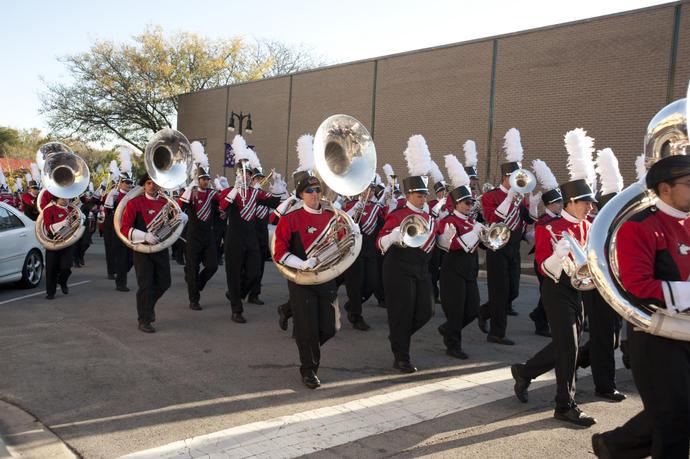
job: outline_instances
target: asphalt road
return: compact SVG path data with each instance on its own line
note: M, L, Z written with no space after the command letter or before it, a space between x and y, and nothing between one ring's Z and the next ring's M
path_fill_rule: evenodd
M48 301L40 291L20 290L5 286L0 291L0 396L32 413L83 457L114 457L229 428L418 387L477 372L503 368L525 359L546 343L546 339L534 336L527 314L536 302L536 280L524 277L516 307L521 316L509 319L509 335L518 345L509 347L487 344L474 323L468 326L463 342L470 359L461 362L446 356L437 328L443 320L440 304L432 321L413 337L412 358L421 371L413 375L401 375L391 368L385 311L370 301L363 310L372 330L360 333L344 322L341 331L322 349L321 388L314 391L304 388L299 378L297 349L289 333L278 329L276 306L286 298L286 283L269 263L263 287L264 306L245 305L246 324L231 323L222 266L202 294L203 311L189 311L182 267L172 262L173 285L157 305L156 335L137 331L134 270L129 274L130 293L115 292L114 282L106 279L102 242L98 238L87 254L87 266L73 270L71 294ZM579 378L580 400L584 410L598 417L600 424L589 430L572 429L552 419L554 387L550 384L531 392L530 404L520 404L512 396L498 395L495 401L315 452L318 457L442 456L477 455L488 457L591 457L589 438L593 432L616 427L642 408L628 371L618 371L619 387L632 396L626 403L613 405L594 398L590 377ZM14 301L7 301L35 292L39 295ZM486 298L486 287L481 283L482 298Z

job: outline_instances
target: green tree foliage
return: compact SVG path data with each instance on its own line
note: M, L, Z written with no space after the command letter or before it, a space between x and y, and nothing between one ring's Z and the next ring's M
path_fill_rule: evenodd
M8 151L11 147L15 146L19 141L19 131L11 128L7 127L0 126L0 157L7 157L9 152Z
M42 108L52 132L64 137L77 136L89 142L108 141L125 142L141 150L152 133L166 127L173 127L178 105L179 94L240 82L253 80L312 67L318 63L303 48L291 48L276 42L248 43L239 38L224 41L213 40L190 33L180 32L166 37L161 27L156 27L132 38L134 43L95 42L88 51L62 58L73 81L69 83L46 83L46 90L42 95Z

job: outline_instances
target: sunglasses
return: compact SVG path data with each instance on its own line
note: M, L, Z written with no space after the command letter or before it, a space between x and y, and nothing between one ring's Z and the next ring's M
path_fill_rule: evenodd
M304 190L304 191L309 194L314 193L319 193L321 192L321 188L319 187L309 187Z

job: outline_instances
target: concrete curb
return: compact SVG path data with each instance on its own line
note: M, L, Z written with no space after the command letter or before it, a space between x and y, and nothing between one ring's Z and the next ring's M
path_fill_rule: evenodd
M0 457L29 458L47 458L72 459L81 457L76 454L56 435L31 414L4 400L0 400Z

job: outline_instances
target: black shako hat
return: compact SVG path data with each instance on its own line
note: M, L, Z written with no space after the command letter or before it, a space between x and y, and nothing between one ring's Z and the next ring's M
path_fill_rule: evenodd
M119 180L120 182L124 182L130 184L134 183L133 182L133 179L129 172L121 172L120 175Z
M429 193L428 186L428 182L429 180L427 176L411 176L403 179L403 192L407 194L408 193L416 192L425 193Z
M28 185L30 189L31 188L36 189L40 189L40 186L39 186L37 181L33 180L31 180Z
M296 191L299 187L300 182L305 180L312 176L313 176L313 174L311 170L297 170L299 171L295 171L292 175L293 180L293 184L295 188Z
M196 177L197 179L202 178L206 178L210 179L209 168L205 168L202 166L198 166L196 173Z
M661 159L652 165L648 171L646 177L646 186L650 189L655 188L659 183L672 181L676 179L690 174L690 156L686 155L672 155Z
M596 202L596 199L591 188L585 179L579 179L570 181L560 185L560 190L562 194L562 198L564 202L582 200Z
M546 205L563 200L560 189L559 188L556 188L543 192L541 197L544 205Z
M321 182L315 175L310 175L303 178L297 183L296 188L296 193L299 198L301 193L309 187L314 186L321 186Z
M147 171L139 179L137 183L140 186L144 186L147 181L152 179L151 178Z
M507 162L503 163L500 165L500 169L503 175L509 175L513 173L515 171L522 168L521 163L517 161L513 161L515 162Z
M441 181L435 183L434 186L434 190L437 194L438 193L447 189L448 187L447 182L446 184L445 180L441 180Z
M450 196L454 203L457 203L464 200L468 199L475 200L470 189L468 186L463 185L458 187L454 189L450 192Z
M265 175L260 168L254 168L252 171L251 179L260 178L265 178Z
M471 179L477 179L479 178L478 175L476 168L471 166L468 166L464 167L465 171L470 178Z

